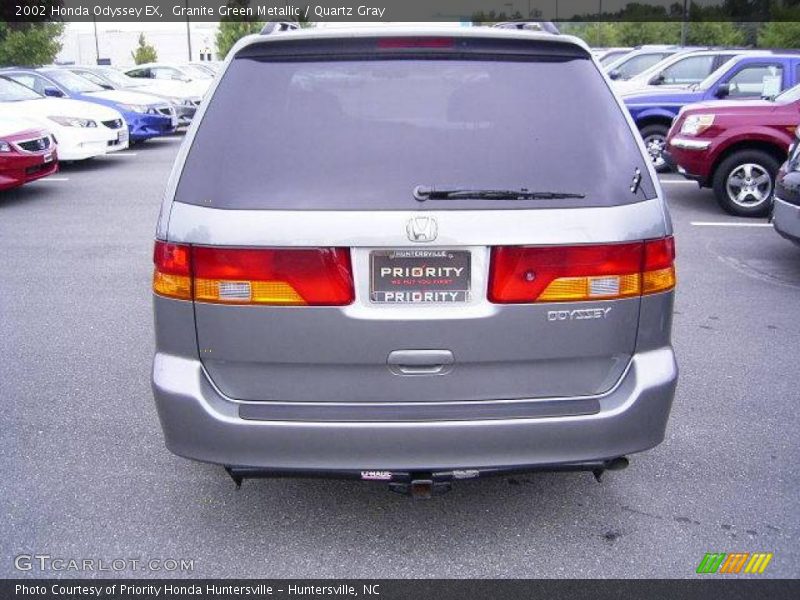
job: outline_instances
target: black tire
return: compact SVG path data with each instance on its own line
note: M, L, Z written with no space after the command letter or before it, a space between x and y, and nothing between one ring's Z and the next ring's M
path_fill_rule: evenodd
M641 135L655 168L658 173L666 173L671 171L670 167L663 158L657 160L652 150L653 148L651 144L652 141L647 138L654 138L662 141L662 150L666 150L666 140L669 127L661 124L652 124L644 127L639 131Z
M726 158L718 165L713 176L713 189L718 204L728 213L736 216L749 217L764 217L768 215L771 209L775 178L780 165L777 159L767 152L753 149L737 151ZM738 200L732 196L732 192L743 187L737 188L733 180L740 181L740 174L743 178L748 171L752 174L750 184L745 183L744 187L751 186L743 199ZM768 181L762 180L762 175L768 175ZM758 180L765 181L758 185Z

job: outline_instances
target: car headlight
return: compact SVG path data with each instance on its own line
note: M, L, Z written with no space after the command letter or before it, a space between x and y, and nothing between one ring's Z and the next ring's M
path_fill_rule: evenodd
M119 108L124 111L131 112L147 114L149 107L144 105L130 104L118 104Z
M0 140L0 152L9 152L13 151L11 146L8 142Z
M715 114L702 114L698 115L689 115L683 123L681 129L681 134L693 136L698 135L713 125L715 118Z
M48 118L62 126L73 127L90 128L97 127L97 123L93 120L66 116L49 116Z

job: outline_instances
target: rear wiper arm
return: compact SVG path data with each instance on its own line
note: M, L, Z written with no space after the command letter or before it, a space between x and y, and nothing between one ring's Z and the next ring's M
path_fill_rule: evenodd
M533 191L523 188L518 190L504 189L462 189L458 188L438 189L432 187L419 185L413 189L414 198L421 203L428 200L484 199L489 200L538 200L584 198L585 194L565 192L543 191Z

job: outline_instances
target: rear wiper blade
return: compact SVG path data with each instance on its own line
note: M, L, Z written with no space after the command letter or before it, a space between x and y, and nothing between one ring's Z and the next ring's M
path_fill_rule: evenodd
M413 189L414 198L421 203L427 200L484 199L489 200L538 200L584 198L585 194L565 192L547 191L532 191L526 188L522 188L518 190L504 189L467 189L455 188L439 189L432 187L419 185Z

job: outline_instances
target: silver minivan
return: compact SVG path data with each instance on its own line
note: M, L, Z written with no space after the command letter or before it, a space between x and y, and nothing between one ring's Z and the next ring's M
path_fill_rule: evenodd
M393 489L424 496L447 489L453 480L525 470L602 470L627 465L626 455L652 448L663 440L678 373L670 339L675 278L672 229L662 192L637 133L587 47L575 38L524 31L483 28L298 30L246 37L234 47L185 139L169 182L157 229L153 283L156 345L151 382L168 449L181 456L224 465L237 483L247 477L296 475L348 477L388 482Z

